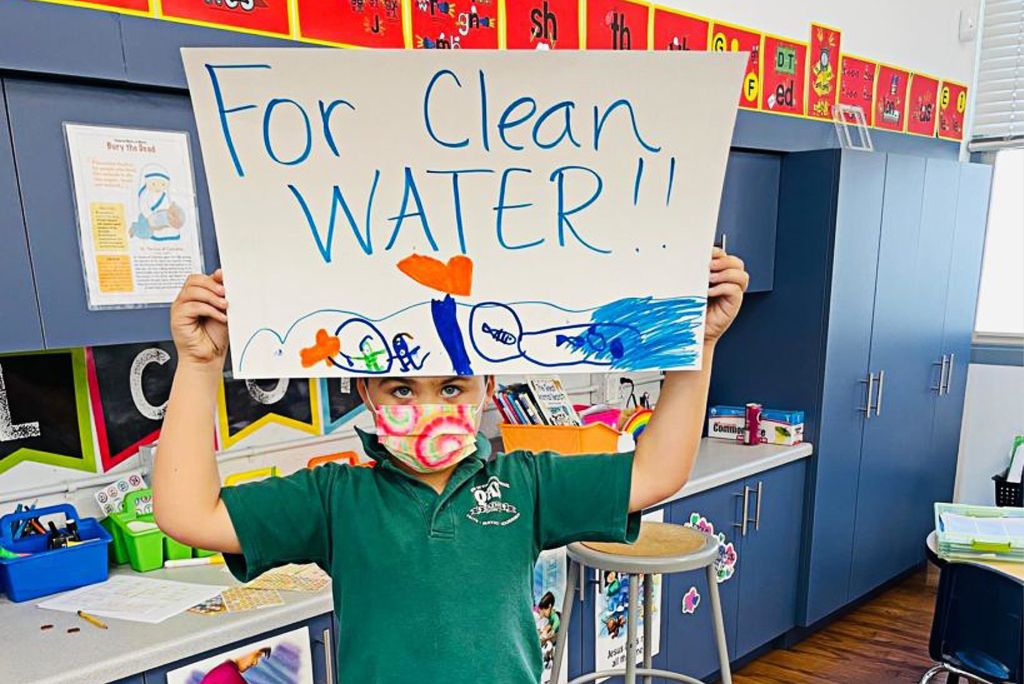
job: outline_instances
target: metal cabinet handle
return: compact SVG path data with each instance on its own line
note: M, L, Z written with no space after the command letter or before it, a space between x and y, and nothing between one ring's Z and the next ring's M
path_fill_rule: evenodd
M742 505L743 515L741 524L734 522L733 526L741 529L741 536L745 537L747 533L748 523L748 510L750 494L752 490L749 486L744 486L743 494L734 493L734 497L743 497Z
M867 402L865 407L859 407L858 410L865 413L866 418L870 418L871 414L872 406L871 402L874 389L874 385L875 377L873 373L869 372L867 380L859 380L860 384L867 384Z
M937 391L938 395L942 397L947 365L947 358L945 354L943 354L940 362L933 362L932 365L940 365L940 375L937 386L934 385L929 388L932 390Z
M719 245L723 252L727 252L727 234L723 233L721 237L720 245Z
M754 525L754 529L755 531L759 530L761 505L763 490L763 481L759 480L757 485L756 494L757 498L755 510Z
M878 389L875 407L875 417L880 416L882 407L882 402L884 386L885 374L884 370L880 370L878 373Z
M951 386L952 377L953 371L953 364L955 353L950 352L949 359L947 367L947 372L944 391L943 394L948 394L950 390Z
M324 665L327 684L336 684L333 669L333 656L332 652L333 646L331 638L331 630L328 628L323 630L322 636L324 647Z

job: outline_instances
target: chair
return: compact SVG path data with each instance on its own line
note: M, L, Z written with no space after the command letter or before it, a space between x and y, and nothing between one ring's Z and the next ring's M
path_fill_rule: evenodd
M1018 579L981 564L939 561L941 572L929 645L929 654L938 664L921 677L920 684L927 684L940 672L947 672L947 683L957 684L961 677L970 682L1024 684L1024 661L1022 657L1022 607L1024 603L1024 584Z
M674 524L642 522L638 540L633 544L621 544L586 542L569 544L566 551L571 562L568 575L562 610L562 624L568 625L571 615L579 566L587 566L629 575L629 585L625 668L585 674L572 680L569 684L579 684L618 675L624 675L626 684L635 684L638 675L648 682L652 676L693 684L702 684L699 680L687 675L652 668L652 576L705 568L710 589L712 615L723 684L732 684L720 598L713 564L718 555L719 540L694 529ZM643 629L644 641L643 666L637 668L635 651L637 622L638 586L641 575L644 579ZM557 640L551 679L557 683L566 645L566 628Z

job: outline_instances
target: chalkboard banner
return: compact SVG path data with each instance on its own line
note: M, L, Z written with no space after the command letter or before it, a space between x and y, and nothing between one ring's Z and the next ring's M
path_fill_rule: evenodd
M172 342L156 342L95 347L86 350L89 387L103 470L108 470L137 453L140 447L154 442L158 437L177 362L176 351Z
M85 358L81 349L0 355L0 474L20 463L29 461L83 471L96 472L95 454L90 427Z
M315 404L316 388L314 380L282 379L248 380L232 379L228 370L221 385L218 400L218 408L221 448L230 448L267 425L276 424L314 435L320 435L320 413Z
M324 428L324 434L330 434L359 414L365 407L356 389L355 381L347 378L329 378L319 380L321 409Z

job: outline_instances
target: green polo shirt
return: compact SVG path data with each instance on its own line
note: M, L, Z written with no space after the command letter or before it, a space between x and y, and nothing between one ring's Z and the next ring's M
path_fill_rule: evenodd
M540 551L579 540L633 542L639 530L639 514L628 515L633 453L563 457L550 453L515 452L488 460L490 445L478 434L476 452L459 464L442 494L397 468L373 435L359 431L367 454L378 462L373 469L331 464L285 476L221 490L241 546L243 555L226 555L227 565L238 579L246 582L278 564L316 562L332 576L334 605L340 626L337 660L340 681L394 684L441 682L448 684L537 684L543 663L532 610L532 569Z

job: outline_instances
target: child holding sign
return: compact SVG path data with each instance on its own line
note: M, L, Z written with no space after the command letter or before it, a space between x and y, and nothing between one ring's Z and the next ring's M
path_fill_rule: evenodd
M156 520L168 535L191 546L225 552L229 568L240 580L249 580L275 566L293 562L316 562L333 576L335 608L341 627L338 655L340 680L395 684L421 682L529 684L541 679L541 650L531 609L531 570L540 551L579 540L631 542L639 531L639 512L677 492L688 478L699 443L715 344L738 313L748 278L741 260L716 248L711 259L702 371L667 372L656 410L634 453L562 457L547 453L490 457L489 441L477 432L481 412L494 390L494 378L466 376L359 379L358 390L376 420L376 434L359 431L366 453L378 463L371 470L330 464L282 478L222 489L212 446L216 397L227 349L227 302L220 272L190 277L171 309L171 325L179 361L163 427L153 484Z

